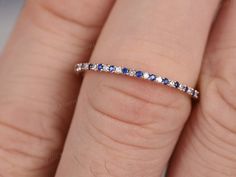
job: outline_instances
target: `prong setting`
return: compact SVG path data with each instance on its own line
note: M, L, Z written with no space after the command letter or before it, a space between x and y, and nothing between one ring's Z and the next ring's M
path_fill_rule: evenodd
M144 72L140 70L136 70L131 68L118 66L113 65L109 65L100 63L99 64L91 63L80 63L75 65L74 70L77 74L83 71L89 71L87 70L102 72L106 72L110 73L126 75L126 76L135 77L141 79L147 80L153 82L157 84L161 84L169 87L174 88L183 92L191 96L196 99L199 97L199 91L196 90L181 83L177 81L171 80L165 77L162 77L148 72Z

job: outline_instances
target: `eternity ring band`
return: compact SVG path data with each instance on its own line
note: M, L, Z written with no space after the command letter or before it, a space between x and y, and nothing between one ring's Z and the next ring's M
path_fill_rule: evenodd
M154 74L148 72L140 71L142 70L137 70L125 67L118 66L106 64L99 63L101 64L89 63L80 63L75 65L74 70L77 74L84 71L90 71L104 72L116 74L119 74L132 77L138 78L150 81L156 83L171 87L172 88L174 88L187 94L192 96L193 98L198 99L199 95L199 91L196 90L188 86L177 81L171 80L165 77L164 77Z

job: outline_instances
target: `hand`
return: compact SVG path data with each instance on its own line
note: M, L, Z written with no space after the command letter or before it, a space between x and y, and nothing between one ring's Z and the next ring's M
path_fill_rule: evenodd
M25 5L15 29L0 60L0 176L11 177L160 177L172 155L166 177L236 177L236 69L236 1L228 1L220 8L220 0L122 0L117 1L107 0L28 0ZM140 80L109 74L90 72L86 73L81 87L82 75L78 79L73 72L74 64L87 61L127 66L159 74L194 87L199 86L201 97L199 102L191 103L191 98L173 89Z

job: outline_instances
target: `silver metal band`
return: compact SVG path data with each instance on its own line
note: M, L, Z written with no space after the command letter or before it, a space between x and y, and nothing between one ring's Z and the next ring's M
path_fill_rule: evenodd
M125 67L118 66L106 64L99 63L101 64L89 63L78 63L80 64L76 64L74 70L77 74L78 73L85 71L92 70L90 71L106 72L110 73L119 74L127 76L134 77L150 81L156 83L168 86L172 88L174 88L190 95L194 98L197 99L199 98L199 91L196 90L188 86L177 81L171 80L165 77L160 76L150 73Z

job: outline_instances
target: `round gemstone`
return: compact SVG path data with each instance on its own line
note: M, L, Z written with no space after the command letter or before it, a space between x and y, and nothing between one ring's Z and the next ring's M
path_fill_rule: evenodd
M169 84L171 87L175 87L175 84L174 86L175 82L171 80Z
M108 72L109 70L109 66L107 65L103 65L103 71Z
M162 78L159 76L156 78L156 82L161 83L162 82Z
M116 71L115 72L119 74L123 72L122 71L121 67L116 67Z
M154 81L156 78L157 77L153 74L152 73L149 77L149 80Z
M131 77L135 76L136 71L134 70L130 70L129 72L129 76L133 76Z
M77 72L78 72L82 70L82 64L77 64L74 69L76 73Z
M122 68L122 73L124 74L128 74L129 73L129 69L127 68Z
M191 95L193 91L193 89L192 88L188 88L187 94L188 93Z
M162 81L164 85L168 85L169 84L169 80L167 78L163 78Z
M83 63L81 67L83 68L81 69L85 69L85 70L89 68L89 67L88 63Z
M137 71L135 75L139 78L141 78L143 76L143 72L141 71Z
M197 98L199 94L199 92L195 90L194 89L193 95L196 99Z
M176 81L174 85L177 89L180 85L178 81Z
M143 78L146 79L150 78L149 77L149 73L145 72L143 74Z
M114 72L116 68L114 67L116 66L111 65L113 66L109 66L109 70L110 72Z
M103 68L103 64L98 64L98 67L97 67L100 72Z

